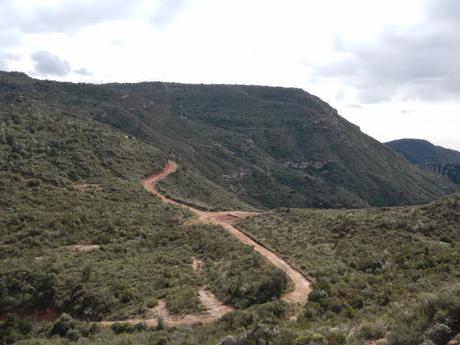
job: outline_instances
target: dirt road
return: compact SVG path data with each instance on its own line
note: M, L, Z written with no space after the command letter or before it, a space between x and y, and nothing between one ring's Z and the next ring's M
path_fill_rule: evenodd
M306 278L277 255L242 232L233 225L238 219L245 218L258 214L254 212L232 211L213 212L200 210L191 206L181 204L161 194L156 188L156 184L160 181L176 171L177 166L175 162L169 160L163 171L158 174L149 177L143 180L143 185L146 190L159 198L166 203L186 208L197 217L190 223L216 224L222 227L242 242L251 247L274 265L285 272L292 283L293 289L280 298L289 303L302 305L306 302L310 289L310 283ZM143 322L148 326L156 326L160 317L165 326L169 327L181 325L187 325L212 322L220 318L234 309L222 304L212 293L203 287L199 291L199 298L204 308L204 312L179 316L170 315L168 311L164 300L160 300L157 306L149 310L145 316L121 321L101 321L100 325L109 326L117 322L123 322L133 324ZM196 262L193 263L195 270Z
M163 202L183 207L192 212L198 218L193 222L208 223L219 225L245 244L250 246L264 257L275 266L284 271L293 284L293 290L282 296L281 300L291 303L304 304L307 300L308 295L311 289L309 281L298 271L292 267L279 256L254 240L234 226L234 222L241 218L249 217L258 214L253 212L231 211L214 212L208 211L203 211L187 205L183 205L165 196L158 191L155 184L176 171L177 167L176 163L169 160L162 172L144 179L143 184L144 188L152 194L160 198Z

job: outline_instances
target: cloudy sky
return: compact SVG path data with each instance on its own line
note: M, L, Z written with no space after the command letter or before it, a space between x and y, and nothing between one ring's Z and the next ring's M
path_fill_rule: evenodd
M339 110L340 114L361 127L363 131L382 141L405 137L424 138L438 144L460 150L460 0L167 0L0 0L0 70L18 70L38 78L89 82L136 81L154 80L199 83L233 83L299 87L319 96Z

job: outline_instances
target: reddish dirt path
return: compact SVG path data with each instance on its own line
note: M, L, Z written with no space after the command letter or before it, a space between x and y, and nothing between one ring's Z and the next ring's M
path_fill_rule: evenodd
M156 188L156 183L160 181L176 171L177 167L176 163L172 161L168 161L163 171L158 174L149 177L143 180L143 187L152 194L158 197L164 202L186 208L197 217L193 222L208 223L222 226L226 230L245 244L250 246L264 257L275 266L284 271L292 283L294 289L281 297L282 300L294 304L303 304L307 302L308 295L311 290L309 281L298 271L291 266L276 254L254 240L233 225L235 221L241 218L246 218L258 214L253 212L231 211L213 212L207 211L203 211L187 205L183 205L161 194Z
M311 290L310 283L306 278L277 255L262 245L256 242L233 225L236 220L253 216L258 214L254 212L232 211L227 211L213 212L200 210L188 205L184 205L161 194L156 188L156 184L160 181L176 171L177 167L176 163L172 161L168 161L163 171L158 174L148 177L143 180L143 185L146 190L159 198L166 203L186 208L197 217L189 223L198 223L219 225L246 245L250 246L264 257L271 263L285 272L293 285L293 289L281 297L282 300L292 304L303 305L307 300L308 295ZM204 312L193 314L189 314L180 316L170 315L168 311L164 300L160 300L157 306L148 310L145 316L126 320L114 321L102 321L98 323L104 326L109 326L117 322L122 322L132 324L143 322L148 326L157 326L160 317L165 326L170 327L182 325L190 325L200 323L207 323L215 321L234 309L223 304L209 291L202 287L198 292L200 300L204 308ZM194 270L197 264L193 262Z

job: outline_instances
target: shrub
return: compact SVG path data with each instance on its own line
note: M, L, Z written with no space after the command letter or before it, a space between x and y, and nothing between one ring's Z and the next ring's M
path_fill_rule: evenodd
M51 334L54 335L58 335L62 337L66 336L67 332L75 327L76 322L73 319L69 314L63 313L55 322L51 330Z
M116 334L127 333L131 332L130 331L131 326L127 323L115 322L117 323L113 323L111 326L112 331Z
M308 345L319 344L323 344L325 343L325 339L321 334L315 333L308 333L308 334L296 339L295 344L298 345Z
M386 333L386 328L384 324L380 322L376 322L378 323L366 323L362 324L359 328L358 333L361 337L367 340L373 340L380 339L384 337Z
M416 331L411 329L408 327L403 325L399 325L392 329L388 336L388 345L419 345L423 340L420 333Z
M72 341L77 341L81 336L80 332L74 329L70 329L66 332L65 337L68 339Z
M451 330L449 326L445 324L441 323L439 323L434 325L425 332L425 335L436 344L439 345L443 345L449 341L451 336Z
M328 293L324 290L315 288L314 290L313 288L308 297L308 300L312 302L318 302L323 299L328 297Z

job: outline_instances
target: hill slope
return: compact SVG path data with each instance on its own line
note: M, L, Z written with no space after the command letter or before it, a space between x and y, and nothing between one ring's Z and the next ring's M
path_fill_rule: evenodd
M129 136L114 128L43 103L28 97L10 98L11 94L1 91L0 174L0 310L0 321L9 312L22 316L44 311L54 313L66 312L81 320L120 319L141 314L161 300L165 300L169 311L173 314L193 313L202 307L197 292L205 285L227 303L241 308L272 299L272 278L279 281L280 271L268 264L263 258L216 226L206 225L184 226L190 214L174 207L165 205L144 190L141 183L143 177L162 168L168 156L158 148ZM201 273L192 270L192 257L201 259L206 269ZM0 338L7 343L13 342L3 337L4 324L0 323Z
M401 139L385 143L389 147L398 152L411 162L415 164L447 164L449 163L460 164L460 152L442 147L434 145L428 141L419 139Z
M460 222L460 194L455 194L429 204L418 206L387 208L371 208L356 210L325 210L279 209L239 222L237 226L273 250L281 254L287 261L296 266L306 275L314 278L313 290L305 307L303 325L311 331L317 330L326 337L332 331L324 326L326 322L348 335L346 344L370 344L379 339L386 338L388 342L381 342L388 345L430 343L444 345L459 332L460 316L458 312L460 306L458 277L460 250L458 244L460 240L459 226ZM439 340L433 330L443 324L444 334ZM362 328L356 325L364 321Z
M22 74L1 73L0 86L4 102L16 104L26 100L38 111L46 112L49 108L64 114L69 113L85 121L89 120L110 125L167 153L181 164L177 174L160 185L162 190L177 199L183 199L206 208L258 208L286 206L293 207L349 207L409 204L429 201L456 189L446 180L419 170L339 116L335 110L319 99L299 89L227 85L191 85L167 83L115 84L101 85L75 84L33 80Z
M411 162L423 169L449 178L455 184L460 185L460 152L434 145L428 141L416 139L402 139L386 143L386 145L398 152Z

